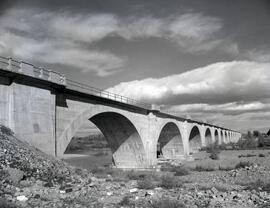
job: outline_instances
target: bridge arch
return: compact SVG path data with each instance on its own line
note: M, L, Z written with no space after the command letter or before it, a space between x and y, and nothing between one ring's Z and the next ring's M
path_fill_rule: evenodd
M77 117L73 119L63 132L58 138L58 143L57 147L60 155L63 154L66 148L80 126L84 124L88 120L95 124L98 129L102 132L106 139L112 151L114 164L118 167L129 168L143 167L146 166L146 154L145 149L140 133L138 126L134 118L129 113L125 113L124 111L105 106L100 106L96 105L98 106L93 106L86 110L80 113Z
M224 133L225 137L224 138L226 144L229 142L228 131L225 131Z
M215 127L214 132L214 136L213 134L214 138L213 137L214 144L216 141L217 143L219 139L218 136L218 131Z
M157 157L159 157L163 156L164 158L171 159L181 157L184 155L184 150L181 132L177 125L173 122L167 122L161 129L159 135L157 145Z
M212 137L211 132L209 127L206 127L205 134L205 145L208 146L212 144Z
M190 153L192 153L196 152L201 148L203 143L202 140L202 131L200 127L198 125L194 124L191 128L189 134L188 133L189 149Z
M220 141L222 145L224 142L224 135L223 130L220 130Z

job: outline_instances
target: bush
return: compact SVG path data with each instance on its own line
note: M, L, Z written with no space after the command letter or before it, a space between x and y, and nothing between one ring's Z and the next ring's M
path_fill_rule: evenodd
M162 165L160 169L162 171L174 172L175 174L173 175L177 176L181 176L188 175L189 173L188 169L183 166L176 166L170 164L170 163L166 163Z
M261 157L265 157L265 155L261 153L257 156Z
M9 178L9 174L8 171L1 169L0 172L0 181L1 181L5 180Z
M0 198L0 207L3 208L15 208L18 207L14 204L6 200L7 199Z
M219 170L224 171L229 171L235 169L235 167L234 166L226 165L228 166L223 165L219 165Z
M206 164L197 164L194 170L197 171L201 172L206 171L215 171L215 166L214 165Z
M140 189L155 189L153 188L157 187L157 183L156 182L152 177L148 176L149 177L145 177L144 179L138 181L137 183L137 187Z
M128 196L124 196L122 200L118 203L118 205L123 206L128 206L129 207L134 205L134 201L133 203L130 199L132 197Z
M189 170L186 168L182 166L175 166L174 168L173 166L172 172L176 173L173 175L178 176L182 176L189 175Z
M245 190L251 190L264 191L268 193L270 193L270 183L263 181L259 179L260 180L254 181L256 182L251 182L247 184L240 184L245 186Z
M0 129L1 133L6 135L9 136L13 136L14 134L14 132L9 128L5 126L1 125L0 124Z
M212 152L209 157L214 160L219 160L220 159L219 154L219 152Z
M182 184L176 177L168 175L165 175L161 177L160 187L162 187L168 189L179 187L183 186L182 185Z
M244 157L256 157L256 155L255 154L251 154L243 155L242 154L238 156L239 158Z
M252 166L253 164L252 163L248 161L249 162L242 161L240 162L235 165L235 169L238 169Z
M258 147L258 143L256 139L251 133L252 132L248 132L247 134L242 136L236 144L239 148L240 149L253 149Z
M128 172L126 176L128 179L133 180L140 180L144 179L147 175L147 174L146 172L138 171L137 171L132 170Z
M210 153L210 156L209 157L214 160L219 160L220 149L219 148L217 140L216 142L207 147L206 150L207 153Z
M162 199L154 200L151 205L152 208L185 208L186 206L182 203L177 200L173 199L164 198Z

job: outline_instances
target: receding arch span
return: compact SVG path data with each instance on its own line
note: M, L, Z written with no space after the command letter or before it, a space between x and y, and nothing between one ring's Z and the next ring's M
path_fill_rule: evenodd
M198 127L198 126L194 125L196 126L193 126L190 132L189 138L189 142L190 152L195 153L193 152L198 152L199 150L202 146L202 141L200 131Z
M211 132L209 128L206 128L205 135L205 145L208 146L212 144L212 139Z
M163 126L159 135L157 149L157 157L161 157L163 156L165 158L170 159L182 157L184 154L184 152L182 138L180 131L176 124L172 122L170 122Z

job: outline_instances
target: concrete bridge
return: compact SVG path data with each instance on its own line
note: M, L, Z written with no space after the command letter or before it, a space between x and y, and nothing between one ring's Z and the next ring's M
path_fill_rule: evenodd
M0 122L14 130L18 137L28 142L46 153L56 156L60 156L64 154L66 148L80 126L87 121L94 123L101 131L104 135L113 153L113 159L117 167L124 168L143 168L152 167L157 164L157 146L159 145L165 158L172 159L181 159L187 157L193 152L216 141L220 144L223 143L236 142L241 137L241 133L236 131L213 125L189 119L179 117L162 112L153 105L149 105L141 102L118 95L103 91L66 79L64 75L38 67L28 63L14 60L11 58L0 57Z

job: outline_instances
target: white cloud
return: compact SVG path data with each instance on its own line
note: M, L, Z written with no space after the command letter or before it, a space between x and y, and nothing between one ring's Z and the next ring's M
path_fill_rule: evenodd
M108 51L103 51L87 49L84 44L80 44L76 41L88 41L89 43L101 39L113 30L106 26L108 25L113 26L113 16L107 15L99 15L83 17L84 16L73 16L69 18L63 14L40 12L36 10L9 9L0 21L0 54L8 56L12 56L23 60L54 64L60 64L66 66L74 67L84 72L93 71L99 76L106 76L122 70L126 59L125 57L120 57ZM10 30L11 29L19 30L26 33L25 36Z
M175 100L177 99L179 103L183 102L186 98L192 97L194 99L212 101L210 100L221 99L224 103L228 97L243 100L255 100L259 98L270 97L270 69L269 71L270 64L242 61L235 61L233 62L223 62L217 63L201 68L196 69L180 74L173 75L158 79L150 78L142 80L137 80L129 82L124 82L107 90L120 94L121 94L142 100L146 100L152 102L165 103L171 99Z
M58 37L62 37L74 40L82 41L90 43L96 41L100 40L107 36L111 35L118 30L118 19L114 15L108 14L83 15L73 15L66 13L62 13L64 14L54 15L49 24L51 25L51 30L54 35Z
M190 53L194 53L213 50L215 49L224 51L231 54L235 53L237 46L233 43L214 37L222 28L222 23L218 18L206 16L198 13L191 13L160 18L150 16L138 17L134 16L124 19L112 14L100 14L96 13L90 14L73 14L69 12L46 12L31 8L25 9L11 8L2 15L0 21L0 53L23 59L29 60L33 59L47 63L66 65L79 68L83 71L91 71L95 72L100 76L105 76L122 70L127 58L120 57L110 52L90 49L91 44L110 36L119 36L130 41L149 38L163 38L179 46L180 50ZM151 95L158 97L161 91L164 92L168 89L163 88ZM148 91L150 91L152 86L148 86Z

